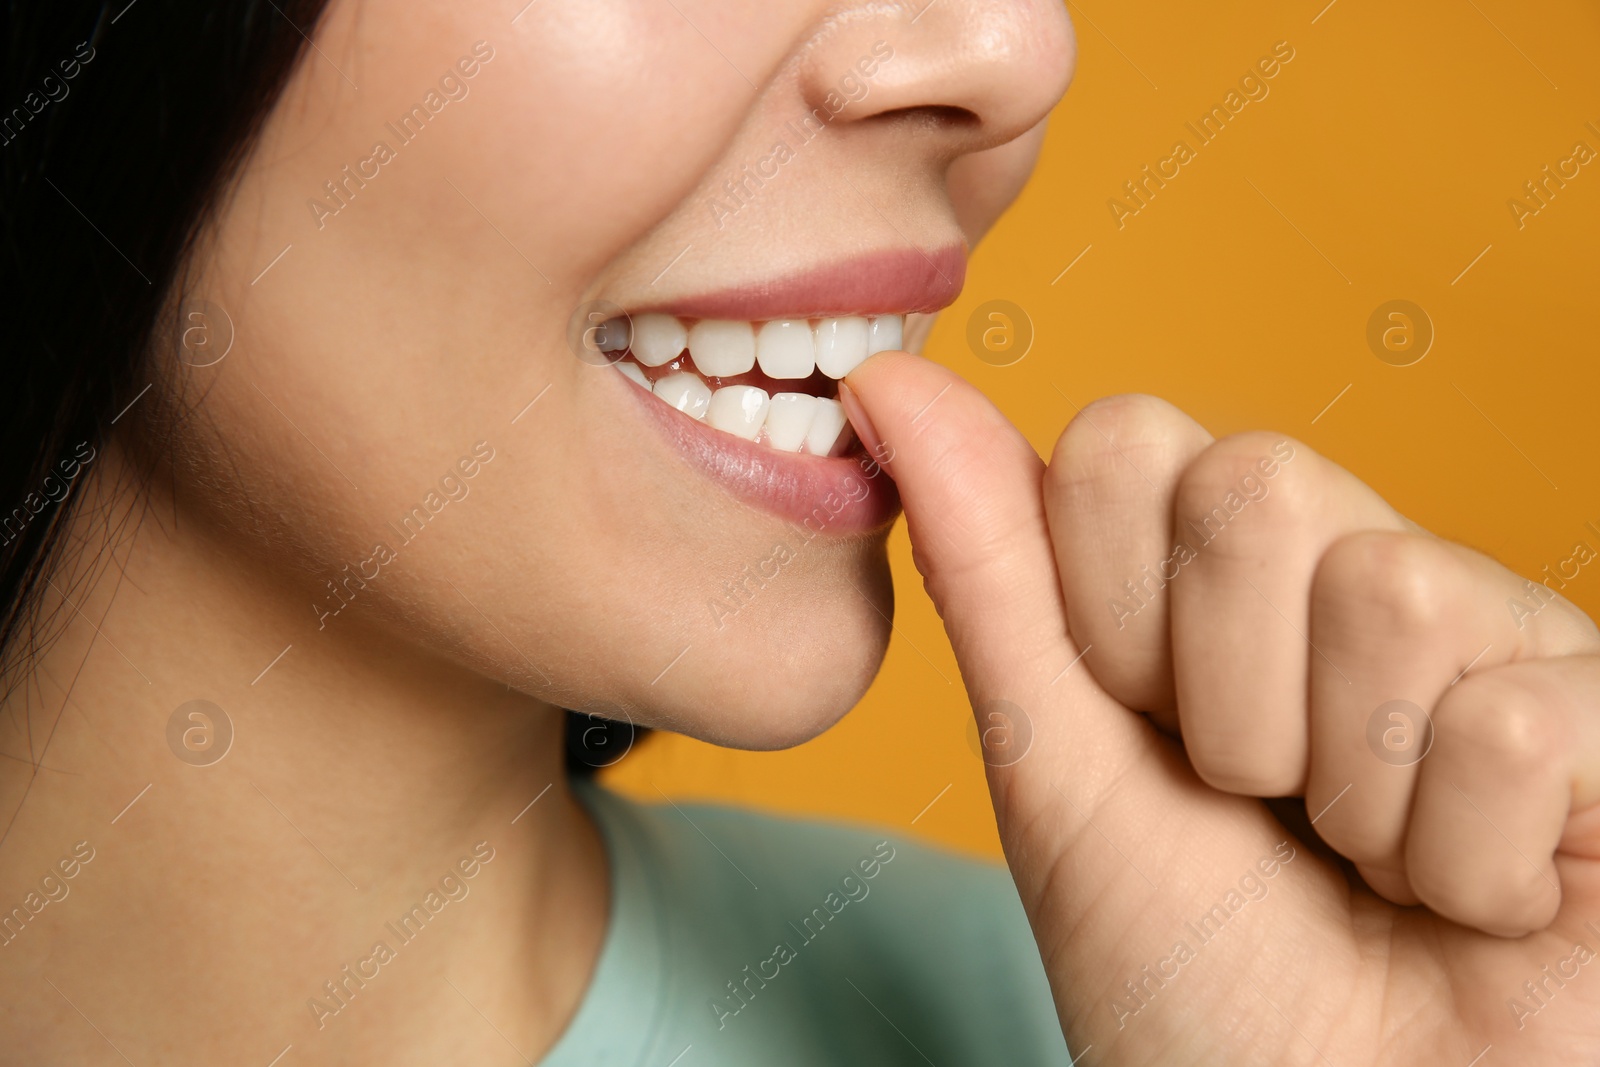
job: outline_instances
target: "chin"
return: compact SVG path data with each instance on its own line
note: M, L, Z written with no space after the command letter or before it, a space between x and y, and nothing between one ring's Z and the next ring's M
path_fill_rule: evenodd
M634 718L639 724L680 733L720 746L753 750L783 749L809 741L834 725L860 701L878 672L889 644L894 595L881 535L870 542L871 558L825 584L795 582L788 596L755 603L727 624L717 640L707 643L701 656L686 655L671 686L664 678L656 688L664 690L642 699Z

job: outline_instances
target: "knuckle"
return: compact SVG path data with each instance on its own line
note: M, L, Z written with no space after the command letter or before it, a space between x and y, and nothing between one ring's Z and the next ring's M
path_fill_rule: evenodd
M1333 543L1320 559L1313 581L1313 602L1319 607L1331 608L1346 616L1366 613L1373 624L1392 632L1413 632L1433 629L1455 616L1453 592L1458 578L1456 562L1431 537L1398 531L1369 530L1348 535Z
M1160 398L1146 394L1131 393L1098 398L1082 408L1069 425L1067 432L1086 432L1099 440L1109 437L1125 447L1129 444L1140 445L1160 444L1173 433L1174 424L1187 418L1177 408Z
M1144 468L1144 460L1154 459L1156 468L1165 468L1165 458L1180 447L1190 423L1179 410L1159 398L1142 394L1125 394L1098 399L1081 409L1058 438L1047 471L1047 485L1061 500L1100 500L1108 487L1126 482L1128 462Z
M1287 464L1299 450L1294 442L1280 435L1262 432L1237 434L1212 443L1184 470L1178 481L1175 496L1176 521L1216 534L1248 507L1260 511L1258 505L1269 498L1284 498L1266 514L1254 516L1248 525L1254 529L1275 528L1308 516L1309 495L1303 479L1281 477Z
M1469 765L1492 767L1497 774L1518 778L1535 776L1561 765L1560 755L1569 742L1560 716L1545 706L1539 694L1502 672L1492 672L1462 680L1441 699L1434 714L1440 754L1454 761L1470 761Z

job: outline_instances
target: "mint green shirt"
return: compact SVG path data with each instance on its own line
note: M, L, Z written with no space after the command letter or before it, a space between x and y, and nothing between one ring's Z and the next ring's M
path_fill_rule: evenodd
M638 805L596 786L578 788L602 830L611 866L612 912L596 972L574 1020L540 1067L850 1067L1066 1064L1070 1062L1034 940L1007 871L862 828L786 820L713 805Z

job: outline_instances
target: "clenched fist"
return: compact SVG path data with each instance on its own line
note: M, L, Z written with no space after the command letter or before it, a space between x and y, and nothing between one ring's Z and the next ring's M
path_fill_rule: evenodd
M1063 435L1048 466L984 398L943 368L894 352L874 357L847 378L857 432L885 453L905 504L917 563L945 623L981 724L1000 716L1030 739L1027 753L993 761L988 771L1005 853L1033 923L1072 1051L1103 1064L1526 1064L1600 1062L1600 633L1550 586L1520 579L1486 557L1420 531L1350 474L1285 435L1248 434L1218 441L1170 405L1144 396L1104 400L1081 413ZM1303 814L1259 798L1304 797Z
M1123 397L1100 402L1080 414L1061 437L1044 479L1044 497L1071 633L1088 651L1084 663L1109 695L1180 735L1190 763L1201 779L1218 790L1254 797L1303 796L1321 839L1353 862L1369 888L1396 904L1424 904L1442 916L1491 933L1512 937L1548 926L1561 904L1556 855L1570 814L1600 802L1600 630L1549 587L1525 581L1472 550L1433 537L1406 521L1363 483L1296 441L1254 432L1216 441L1187 416L1153 397Z

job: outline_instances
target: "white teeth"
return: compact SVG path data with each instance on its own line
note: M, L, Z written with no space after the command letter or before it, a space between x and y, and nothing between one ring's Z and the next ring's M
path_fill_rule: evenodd
M613 365L623 374L647 391L652 391L652 384L638 365L628 360L618 360Z
M757 336L757 359L763 372L773 379L801 379L811 376L815 366L813 336L808 322L804 320L771 320L762 326Z
M617 318L608 320L594 331L593 341L598 350L604 352L612 352L623 351L629 347L630 337L629 325L626 319Z
M761 321L701 320L686 328L683 321L673 315L654 313L609 320L591 329L590 342L597 351L631 355L614 363L621 373L668 405L719 430L785 452L828 457L852 436L843 407L835 400L792 391L770 394L756 386L731 384L715 389L714 382L750 373L758 365L766 379L801 381L819 370L832 379L842 379L873 353L900 349L905 341L903 315L843 316L819 319L814 329L804 318ZM692 359L692 369L677 370L652 383L643 368L664 367L688 354Z
M767 414L770 402L768 395L764 390L751 386L735 385L718 389L712 394L705 421L715 428L753 441L758 436Z
M825 398L817 398L814 409L814 415L805 439L806 450L812 455L828 456L848 421L843 408L837 401Z
M901 349L903 342L903 317L899 315L881 315L871 319L868 349L869 355L884 351ZM636 333L638 328L636 319Z
M712 397L711 389L696 374L680 371L669 375L655 383L653 391L655 396L672 407L696 419L704 419Z
M677 358L685 349L687 342L687 330L675 316L660 314L645 314L633 318L632 352L637 362L647 367L661 366Z
M809 430L813 422L818 398L803 393L778 393L772 395L765 422L768 444L776 449L788 452L799 452L805 441Z
M815 358L818 369L831 378L842 378L867 358L868 352L869 329L866 317L847 317L822 319L817 325L815 335Z
M705 377L730 377L749 372L755 364L755 336L749 321L701 320L688 330L688 346L696 369Z

